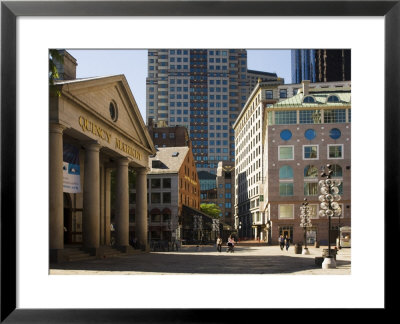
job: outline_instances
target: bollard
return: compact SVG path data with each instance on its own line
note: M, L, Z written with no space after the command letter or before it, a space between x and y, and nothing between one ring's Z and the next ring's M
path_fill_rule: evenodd
M295 250L294 248L295 254L301 254L302 252L302 244L295 244Z

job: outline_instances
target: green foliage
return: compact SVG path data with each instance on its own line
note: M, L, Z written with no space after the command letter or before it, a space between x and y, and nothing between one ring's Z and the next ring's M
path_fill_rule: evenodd
M204 213L210 216L214 219L219 219L221 211L217 205L212 203L210 204L209 204L204 203L200 205L200 210Z
M64 59L63 57L58 50L54 49L50 49L49 52L49 79L50 93L54 95L60 96L61 94L59 90L54 87L54 80L55 80L60 77L59 76L55 61L57 61L63 63Z

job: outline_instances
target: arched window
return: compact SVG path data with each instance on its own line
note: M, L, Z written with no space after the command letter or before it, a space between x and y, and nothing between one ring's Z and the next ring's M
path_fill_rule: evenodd
M331 169L333 172L331 176L334 177L342 177L343 175L342 168L341 166L337 164L333 164L331 167Z
M315 166L311 165L309 165L305 167L304 172L304 177L307 178L317 178L318 176L318 170Z
M306 96L305 98L304 96L303 103L316 103L316 101L314 97L310 96Z
M285 165L281 167L279 171L279 178L282 179L293 179L293 168L289 166Z
M327 102L332 103L339 103L340 101L339 97L335 95L332 95L327 98Z

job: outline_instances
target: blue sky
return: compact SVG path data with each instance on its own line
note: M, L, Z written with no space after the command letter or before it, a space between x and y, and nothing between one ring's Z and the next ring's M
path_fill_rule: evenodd
M144 120L146 120L146 87L147 65L147 50L72 50L68 49L68 51L77 61L77 78L113 75L118 74L124 74L128 82ZM290 50L248 50L248 69L269 72L275 72L280 77L284 78L286 83L291 83L291 79Z

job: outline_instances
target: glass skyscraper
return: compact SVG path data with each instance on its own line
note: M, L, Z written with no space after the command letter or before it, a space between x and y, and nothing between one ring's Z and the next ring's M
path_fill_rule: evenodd
M308 80L312 83L318 82L349 81L351 80L351 50L345 49L295 49L291 51L291 76L292 78L291 83L300 83L304 80Z
M315 55L315 50L305 49L296 49L291 51L291 66L292 78L291 83L300 83L304 80L308 80L313 83L316 82Z
M277 74L254 71L247 72L247 51L243 49L154 49L148 51L148 76L146 82L146 111L147 119L152 119L154 124L160 127L180 125L187 127L189 132L197 170L215 173L219 161L234 161L235 148L234 143L234 133L232 126L255 85L255 77L259 72L259 77L264 80L277 80Z

